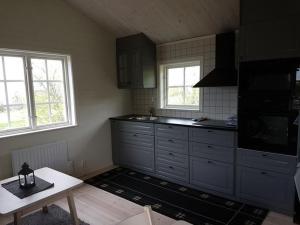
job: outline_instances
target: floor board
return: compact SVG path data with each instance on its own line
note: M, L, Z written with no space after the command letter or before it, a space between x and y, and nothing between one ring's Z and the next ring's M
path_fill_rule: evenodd
M114 195L92 186L85 184L74 193L75 200L79 218L91 225L112 225L116 224L129 217L143 212L143 208L136 204L127 200ZM264 225L293 225L292 218L278 213L270 212L263 224ZM171 225L174 221L174 220L163 215L155 213L154 218L157 225ZM69 211L66 198L54 203L68 211ZM12 217L2 217L0 220L0 225L5 225L12 221Z

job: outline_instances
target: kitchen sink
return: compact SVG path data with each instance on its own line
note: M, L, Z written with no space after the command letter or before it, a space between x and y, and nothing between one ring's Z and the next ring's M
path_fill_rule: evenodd
M127 118L131 120L144 121L153 121L158 119L158 117L150 116L134 116Z

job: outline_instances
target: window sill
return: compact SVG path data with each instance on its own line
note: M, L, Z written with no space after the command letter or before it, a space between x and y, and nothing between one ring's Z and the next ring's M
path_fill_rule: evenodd
M76 127L78 126L77 122L76 124L69 125L65 125L54 127L50 127L42 129L30 130L26 130L14 133L9 133L1 135L0 133L0 140L3 139L7 138L11 138L19 136L32 134L46 132L57 130L65 129L70 128Z
M179 108L173 107L163 107L165 108L160 108L160 110L176 110L185 111L189 111L200 112L200 109L198 108L183 108L177 107Z

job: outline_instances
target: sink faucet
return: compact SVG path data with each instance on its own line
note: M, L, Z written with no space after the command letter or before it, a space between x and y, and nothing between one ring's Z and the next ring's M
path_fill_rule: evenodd
M149 112L150 118L154 116L155 111L154 107L150 107Z

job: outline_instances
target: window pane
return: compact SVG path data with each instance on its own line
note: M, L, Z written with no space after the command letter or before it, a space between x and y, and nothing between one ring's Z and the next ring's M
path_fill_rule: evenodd
M34 93L35 103L47 103L49 102L48 97L48 91L47 82L34 82L33 86L34 88Z
M185 100L185 105L199 105L199 90L198 88L186 87Z
M6 105L6 100L5 89L4 82L0 82L0 107L2 105Z
M184 68L170 68L172 69L168 69L168 86L184 86Z
M193 86L194 85L198 82L199 82L200 78L200 66L192 66L190 67L186 67L185 74L185 85L189 86Z
M45 61L44 59L31 59L32 72L33 80L47 80L46 70L46 66Z
M50 123L49 116L49 106L48 104L44 104L42 105L36 105L36 109L37 123L38 126L42 125L46 125Z
M0 55L0 80L4 80L3 71L2 58Z
M59 82L50 82L49 85L49 90L50 102L64 102L64 88L63 83Z
M24 82L7 82L8 101L9 104L25 104L27 103L26 98L26 93L25 86Z
M66 112L64 104L60 103L56 103L58 104L51 104L51 121L54 123L66 122Z
M19 128L27 127L29 126L28 113L27 107L25 105L21 105L19 106L11 106L9 107L10 113L10 128L14 128L12 129Z
M61 60L47 60L48 74L48 79L51 80L63 80L63 65Z
M24 80L24 67L23 58L21 57L15 57L7 56L5 57L4 58L5 70L6 80Z
M168 91L168 105L183 105L184 103L183 94L184 96L184 88L169 88Z
M7 108L2 105L0 105L0 131L3 130L8 129L8 121Z

